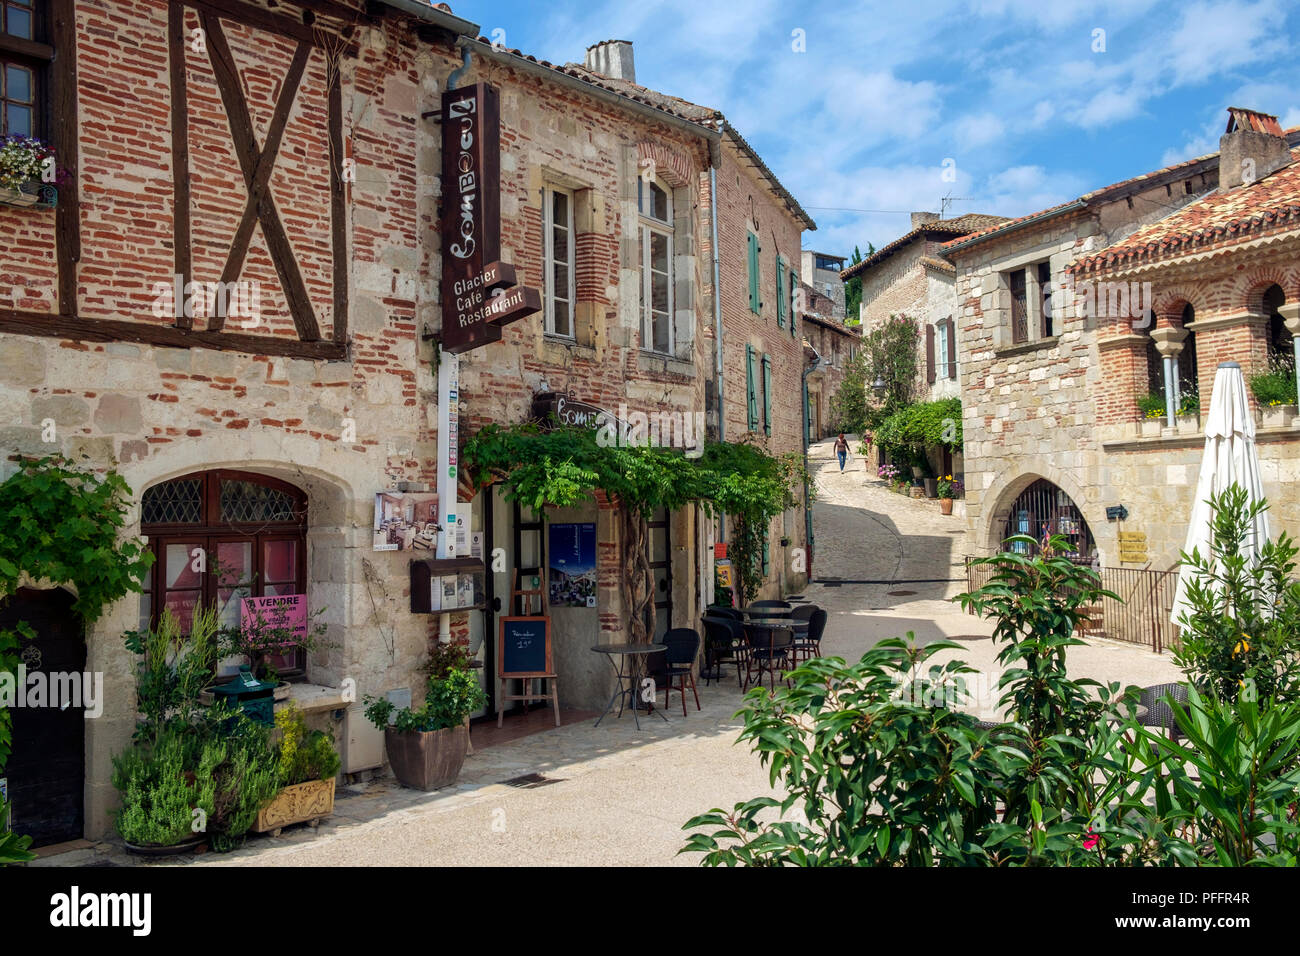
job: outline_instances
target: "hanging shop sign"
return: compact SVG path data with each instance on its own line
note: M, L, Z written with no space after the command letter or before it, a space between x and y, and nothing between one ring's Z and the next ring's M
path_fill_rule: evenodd
M618 425L619 421L615 415L596 405L578 400L574 397L556 392L540 392L534 395L532 407L532 417L547 427L556 424L563 426L597 428L607 425Z
M501 339L501 326L541 310L540 294L534 289L517 286L513 266L500 262L500 118L498 90L488 84L482 83L444 92L442 97L443 209L441 230L442 250L442 349L455 355Z

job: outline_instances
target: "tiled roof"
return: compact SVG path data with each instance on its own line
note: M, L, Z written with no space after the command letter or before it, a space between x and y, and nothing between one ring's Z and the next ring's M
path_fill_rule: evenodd
M841 279L846 281L887 258L915 239L927 233L942 233L958 237L963 236L1007 222L1006 218L992 215L972 213L950 219L938 219L925 223L879 249L863 260L842 270L840 274Z
M1165 167L1088 192L1073 200L1007 221L1000 225L944 243L945 253L966 248L993 236L1013 231L1026 224L1083 208L1091 204L1107 201L1127 193L1134 193L1167 179L1172 180L1217 168L1219 154L1216 152ZM1300 141L1300 127L1284 131L1292 146ZM1242 110L1252 116L1267 116Z
M1179 256L1213 247L1222 247L1274 232L1300 228L1300 150L1293 150L1291 163L1264 176L1252 183L1221 192L1209 193L1162 219L1142 228L1119 242L1073 264L1068 271L1078 274L1112 270Z
M923 256L919 260L922 265L928 268L932 268L947 273L955 273L956 269L954 264L946 260L940 259L935 257Z
M615 80L592 72L576 64L556 64L524 53L518 49L492 48L492 41L481 35L476 42L491 49L498 54L505 53L539 67L553 71L591 86L633 101L694 124L713 132L717 130L716 121L722 117L717 111L698 106L625 81Z

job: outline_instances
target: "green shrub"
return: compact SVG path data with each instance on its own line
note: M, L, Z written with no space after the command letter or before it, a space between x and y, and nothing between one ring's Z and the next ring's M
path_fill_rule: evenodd
M389 700L366 696L365 717L381 730L391 725L399 732L427 732L459 726L473 711L486 705L487 698L474 671L466 669L450 671L444 678L430 678L425 700L419 709L397 708Z
M280 788L314 780L327 780L337 776L341 763L331 735L319 730L308 732L304 718L295 704L291 703L276 713L275 721L278 737L273 748Z
M1272 359L1266 372L1249 377L1249 384L1252 393L1261 406L1272 407L1297 404L1297 388L1293 356L1275 355Z
M1190 610L1182 616L1180 643L1173 657L1203 694L1233 702L1243 690L1262 698L1300 699L1300 582L1295 579L1298 552L1294 541L1285 532L1261 545L1257 562L1251 563L1242 551L1255 518L1268 509L1265 501L1250 503L1244 490L1235 484L1210 498L1212 529L1209 553L1183 553L1180 560L1196 572L1189 580L1186 595Z
M929 402L917 403L903 407L885 419L874 430L874 443L886 450L895 461L904 461L924 464L924 449L928 447L946 447L952 450L960 450L963 443L962 411L959 397Z
M1167 410L1165 394L1158 392L1153 392L1143 395L1138 395L1136 399L1138 410L1144 419L1160 419L1165 417Z

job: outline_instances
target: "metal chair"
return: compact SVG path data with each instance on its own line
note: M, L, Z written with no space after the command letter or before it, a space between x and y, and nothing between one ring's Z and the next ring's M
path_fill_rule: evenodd
M755 664L758 671L757 683L761 686L763 671L769 672L772 677L772 689L775 690L775 682L778 664L783 668L788 663L791 646L793 642L793 631L788 628L747 628L745 630L749 651L744 685L747 689Z
M705 615L715 617L724 617L739 621L743 621L744 617L743 612L735 608L720 606L708 606L705 610Z
M743 661L741 654L743 646L743 632L738 622L728 618L717 617L707 614L700 619L704 628L705 668L701 673L705 678L707 687L711 679L722 679L722 665L726 663L736 664L739 684L739 669ZM742 647L737 647L738 639Z
M1168 696L1180 704L1186 704L1188 700L1187 684L1182 683L1167 683L1142 688L1139 697L1139 705L1147 707L1147 714L1138 721L1141 725L1151 727L1160 727L1166 730L1171 739L1177 739L1183 735L1177 726L1172 709L1164 698Z
M813 604L802 604L793 607L791 613L792 620L809 620L818 608L818 606Z
M825 610L814 606L808 617L808 630L802 634L796 633L791 648L791 654L795 663L821 656L820 644L828 616Z
M676 688L682 697L683 716L687 715L685 692L688 682L695 698L697 711L701 709L693 673L693 669L700 650L700 636L693 628L672 628L658 641L666 646L661 663L651 674L657 679L665 678L665 710L669 705L670 695ZM674 679L678 684L675 689Z

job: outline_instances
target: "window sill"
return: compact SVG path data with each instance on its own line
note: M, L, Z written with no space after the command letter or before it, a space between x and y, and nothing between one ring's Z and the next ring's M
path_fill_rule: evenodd
M543 351L551 354L542 358L547 361L558 361L561 350L566 353L592 359L596 357L596 347L581 343L576 340L577 339L543 333Z
M1034 352L1056 346L1059 341L1059 336L1050 337L1012 345L995 350L994 355L999 358Z
M289 694L283 701L277 700L278 708L286 706L292 701L305 714L317 712L346 709L350 702L345 699L340 688L304 683L289 684Z
M674 355L640 348L638 356L638 366L640 371L647 372L652 372L656 371L688 377L696 377L696 368L692 361L680 359Z

